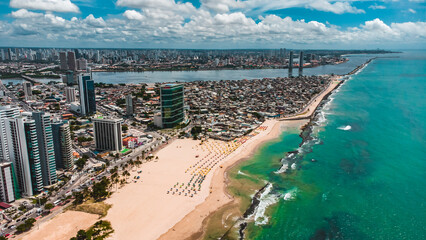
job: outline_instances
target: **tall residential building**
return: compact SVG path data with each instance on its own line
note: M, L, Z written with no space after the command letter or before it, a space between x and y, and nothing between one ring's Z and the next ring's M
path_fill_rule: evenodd
M94 82L91 78L91 74L81 74L83 75L79 75L79 88L80 100L81 114L84 116L88 115L92 115L96 113L96 106L95 91Z
M76 83L75 79L76 77L73 71L69 70L66 73L65 78L66 82L63 82L67 84L65 85L72 86Z
M0 56L2 61L5 61L5 54L4 49L0 49Z
M60 65L60 69L62 70L66 70L68 69L67 56L66 52L61 52L59 53Z
M26 101L27 100L30 100L31 99L33 95L32 94L32 84L29 82L24 82L23 84L23 88L25 96Z
M46 114L43 112L33 112L32 117L35 121L38 144L40 156L41 170L42 168L43 185L48 186L53 184L57 182L56 168L54 148L53 142L52 129L50 115Z
M304 56L303 55L303 51L301 51L299 57L299 70L303 70L303 63L304 65L303 61L304 62L303 60Z
M160 87L161 104L162 126L164 128L172 128L184 121L184 84L165 84Z
M80 59L78 59L77 62L77 69L80 70L86 70L87 68L87 60L82 58Z
M20 116L18 117L6 119L5 124L6 122L7 135L10 159L13 164L13 171L16 177L16 188L15 195L18 200L22 196L31 196L42 191L43 185L42 170L40 160L40 155L37 136L36 124L34 120L24 116Z
M52 123L52 128L54 147L56 167L59 169L63 169L68 170L72 169L73 165L72 146L72 142L71 137L70 128L69 124L62 121L56 121Z
M288 65L289 71L292 71L293 67L293 51L290 51L289 58L289 64Z
M117 119L100 117L92 118L95 140L96 149L100 150L121 151L122 149L122 129L121 125L122 119Z
M75 54L73 51L69 51L67 54L67 59L68 69L74 71L78 70L77 69Z
M1 162L0 165L0 199L1 201L9 203L15 201L14 181L13 177L13 173L12 166L11 162Z
M0 151L0 162L3 161L8 161L10 160L9 156L9 152L8 141L6 137L7 136L7 132L5 122L7 118L12 118L17 117L20 115L20 111L18 107L7 105L9 106L0 106Z
M81 55L78 49L74 49L74 51L76 59L78 59L82 56Z
M7 56L8 61L9 60L12 60L13 55L12 54L11 48L8 48L7 53L8 58Z
M126 97L126 113L129 117L130 116L134 114L134 105L133 101L132 94L128 94Z
M68 103L75 102L76 100L76 92L75 94L76 89L73 87L66 87L65 90L66 102Z

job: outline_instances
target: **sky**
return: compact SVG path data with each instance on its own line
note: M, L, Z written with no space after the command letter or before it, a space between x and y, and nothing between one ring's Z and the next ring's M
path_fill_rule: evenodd
M352 0L132 0L0 0L0 46L21 47L107 48L185 48L196 49L287 48L310 49L426 49L426 0L386 0L376 1Z

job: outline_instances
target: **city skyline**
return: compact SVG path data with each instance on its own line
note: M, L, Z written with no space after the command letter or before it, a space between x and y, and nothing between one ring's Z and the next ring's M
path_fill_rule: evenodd
M317 0L289 1L285 2L248 0L244 1L222 0L218 1L204 0L183 1L165 0L160 1L142 0L99 1L93 0L40 0L34 1L12 0L0 3L0 31L4 37L0 41L0 46L33 47L94 48L163 48L210 49L278 48L282 47L302 49L346 49L365 48L410 49L423 48L426 35L425 7L423 0L401 1L339 1Z

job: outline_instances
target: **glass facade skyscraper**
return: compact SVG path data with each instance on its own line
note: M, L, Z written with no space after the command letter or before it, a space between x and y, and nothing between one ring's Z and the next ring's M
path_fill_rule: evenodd
M91 77L91 74L83 74L79 76L79 89L80 99L81 113L83 116L92 115L96 113L96 108L95 89L94 82Z
M48 186L53 184L57 182L55 157L52 130L50 115L46 114L43 112L32 112L32 118L34 119L36 126L36 130L37 136L40 155L41 164L43 175L43 185Z
M161 100L161 104L162 126L164 128L172 128L184 121L184 84L166 84L161 86L160 90Z

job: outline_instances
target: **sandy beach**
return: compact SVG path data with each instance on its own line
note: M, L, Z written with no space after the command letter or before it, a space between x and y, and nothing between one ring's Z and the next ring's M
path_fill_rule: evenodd
M30 232L24 235L18 237L17 239L28 240L68 240L76 235L77 231L81 229L86 229L95 223L98 219L98 215L91 214L82 212L72 211L67 211L56 216L52 219L39 225L37 228L37 223Z
M204 220L212 213L222 207L235 201L233 197L227 193L226 188L227 179L226 175L226 171L240 161L249 158L263 144L279 137L283 130L283 128L289 128L300 127L307 123L307 120L299 120L282 122L274 120L268 120L264 123L272 126L271 130L261 137L252 139L237 151L223 164L223 168L218 168L214 173L211 185L212 192L203 203L199 205L189 214L166 233L161 236L160 239L198 239L203 232Z
M261 130L253 132L253 137L248 137L242 140L246 142L233 151L238 145L231 147L225 142L213 140L209 140L200 145L200 141L185 139L176 140L160 151L156 155L159 159L143 164L141 176L142 181L133 182L118 190L107 202L113 205L105 219L111 221L114 230L113 239L157 239L168 230L174 232L173 227L179 221L192 212L198 212L199 205L207 205L221 192L211 180L217 175L223 175L224 170L250 151L250 147L255 147L259 141L264 141L279 133L279 125L276 121L268 120L261 126ZM192 177L191 173L203 170L206 174L201 186L196 183L196 195L193 190L188 196L183 195L194 185L187 186ZM132 173L131 180L137 174L136 168ZM198 229L196 224L189 228ZM206 215L202 215L200 223ZM230 199L226 195L224 200ZM204 166L199 164L204 162Z

